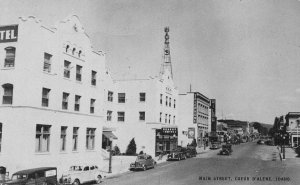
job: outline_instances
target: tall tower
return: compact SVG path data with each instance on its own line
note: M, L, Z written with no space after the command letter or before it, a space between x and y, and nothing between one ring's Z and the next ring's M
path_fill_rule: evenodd
M168 69L171 75L172 80L173 78L172 68L171 59L170 51L169 40L169 36L168 31L169 33L169 27L166 27L164 28L165 34L164 51L162 64L161 65L160 75L164 74L165 70Z

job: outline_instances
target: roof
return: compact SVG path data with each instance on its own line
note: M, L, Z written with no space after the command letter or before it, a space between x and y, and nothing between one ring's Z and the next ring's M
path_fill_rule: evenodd
M58 168L54 167L38 167L40 168L35 168L23 170L19 171L13 174L29 174L39 171L55 170Z

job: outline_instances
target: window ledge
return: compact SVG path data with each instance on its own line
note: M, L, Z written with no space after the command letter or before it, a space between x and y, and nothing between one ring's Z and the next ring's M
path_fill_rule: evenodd
M68 152L64 151L60 151L59 154L68 154Z
M77 81L75 82L82 85L82 81L75 80Z
M86 152L96 152L95 149L86 149Z
M35 155L50 155L52 153L48 152L35 152Z
M14 67L2 67L1 70L14 70L16 68Z
M58 74L56 73L54 73L43 71L43 73L49 75L54 76Z
M71 79L66 77L63 77L63 79L70 81L71 81Z

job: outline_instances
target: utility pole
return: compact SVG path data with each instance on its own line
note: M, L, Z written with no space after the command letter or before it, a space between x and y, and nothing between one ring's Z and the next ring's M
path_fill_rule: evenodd
M109 168L108 173L112 173L112 139L110 142L109 155Z

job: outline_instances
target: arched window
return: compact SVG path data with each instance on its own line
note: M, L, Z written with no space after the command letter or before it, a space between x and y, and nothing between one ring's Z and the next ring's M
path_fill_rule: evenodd
M13 85L11 84L6 84L2 85L4 93L3 95L3 99L2 104L12 104L13 100Z
M67 54L69 47L69 45L66 45L66 49L65 51Z
M80 58L82 51L80 50L79 49L78 56Z
M6 52L6 56L4 64L4 67L14 67L15 59L15 51L16 51L15 47L7 47L5 48Z
M73 48L72 53L74 56L76 49L76 48Z

